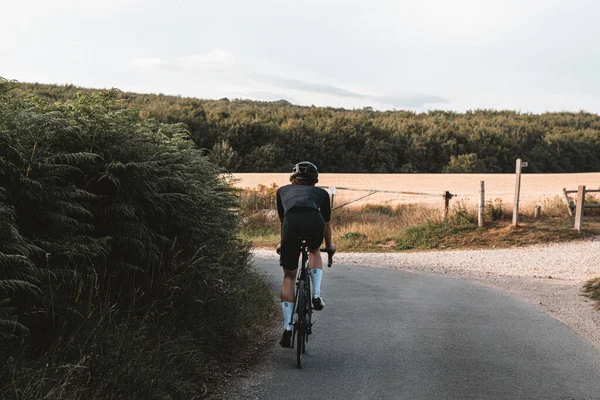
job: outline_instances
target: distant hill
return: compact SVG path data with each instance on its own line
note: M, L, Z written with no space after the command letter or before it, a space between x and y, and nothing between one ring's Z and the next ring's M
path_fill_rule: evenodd
M351 110L339 108L298 106L283 100L272 102L234 99L210 100L158 94L142 94L121 92L122 107L136 107L146 116L168 123L180 122L186 124L196 144L215 162L230 172L288 172L297 161L308 160L316 163L323 172L415 172L426 173L449 172L514 172L514 160L519 157L530 162L528 172L583 172L600 171L600 118L597 114L564 112L539 114L523 114L513 111L478 110L461 113L438 111L419 113L407 111L375 111L370 108ZM79 91L92 91L101 89L79 88L72 85L52 85L33 83L20 83L22 88L52 100L62 102L74 98Z

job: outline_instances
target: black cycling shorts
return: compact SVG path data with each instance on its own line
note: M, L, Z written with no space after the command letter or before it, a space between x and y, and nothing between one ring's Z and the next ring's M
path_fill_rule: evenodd
M286 269L293 270L298 267L298 262L301 249L301 242L300 238L307 238L308 249L311 250L319 249L323 241L325 232L325 222L320 212L314 209L304 210L299 211L292 209L285 215L282 225L281 255L280 260L280 265Z

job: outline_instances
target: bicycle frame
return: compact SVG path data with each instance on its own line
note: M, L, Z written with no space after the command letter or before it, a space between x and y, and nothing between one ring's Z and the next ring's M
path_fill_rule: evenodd
M294 348L295 338L298 332L307 335L311 334L312 321L311 280L308 265L308 249L305 241L303 241L301 251L301 264L298 270L296 282L296 286L294 306L294 311L291 323L294 327L294 330L292 338L292 348ZM304 293L300 293L303 287ZM299 310L299 307L303 307L303 310ZM306 318L299 318L299 315L304 317ZM308 341L307 336L305 341Z
M306 344L308 341L308 336L312 334L312 328L313 324L312 319L313 306L312 304L311 279L309 271L309 253L306 239L301 239L301 264L297 271L296 287L294 305L294 311L290 322L293 327L292 342L292 348L296 347L297 359L297 367L301 369L301 362L302 356L305 352ZM331 267L333 253L328 249L321 249L320 252L327 252L329 256L328 261L328 266Z

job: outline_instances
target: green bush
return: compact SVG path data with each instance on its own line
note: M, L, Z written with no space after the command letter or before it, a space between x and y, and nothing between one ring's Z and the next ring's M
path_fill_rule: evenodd
M345 232L341 237L341 238L351 240L362 240L367 239L367 235L359 232Z
M447 173L481 173L486 171L485 164L478 158L477 154L471 153L469 154L464 154L456 156L452 155L448 164L443 170L442 172Z
M454 214L454 221L440 222L429 220L423 223L413 226L407 228L398 234L396 238L396 244L395 248L398 250L423 249L430 249L439 248L442 243L445 236L450 236L458 233L462 231L474 230L476 226L469 221L473 218L464 216L462 211Z
M452 231L448 224L440 224L430 220L426 222L415 226L409 227L399 233L396 239L396 248L399 250L408 250L416 248L425 248L429 249L439 247L442 237Z
M456 205L452 208L448 219L450 223L456 226L462 226L474 224L476 221L476 217L468 211L465 200L459 200Z
M489 218L494 221L500 220L505 216L503 203L501 198L497 198L487 202L485 211Z
M268 320L272 298L268 287L250 271L247 246L236 239L238 224L234 209L238 204L228 183L219 177L219 169L195 147L184 124L169 125L143 118L138 110L120 107L117 90L78 95L76 99L62 104L51 104L0 79L0 293L0 329L3 351L0 357L0 398L100 398L109 396L135 398L163 398L168 391L188 398L208 377L219 361L225 360L249 338L252 328ZM190 382L191 387L172 387L180 381Z

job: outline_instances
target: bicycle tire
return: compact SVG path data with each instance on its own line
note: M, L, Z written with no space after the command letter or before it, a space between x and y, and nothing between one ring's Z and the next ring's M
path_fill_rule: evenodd
M302 354L304 353L305 333L305 283L303 279L299 283L297 303L297 307L298 317L297 322L295 327L296 331L296 337L297 343L296 347L297 359L297 368L301 368L302 358Z
M307 269L306 279L305 294L304 299L305 297L304 307L305 305L305 321L306 331L304 343L303 348L303 355L306 350L306 343L308 343L309 335L311 331L312 316L311 293L311 280L310 273L308 273L309 270Z

